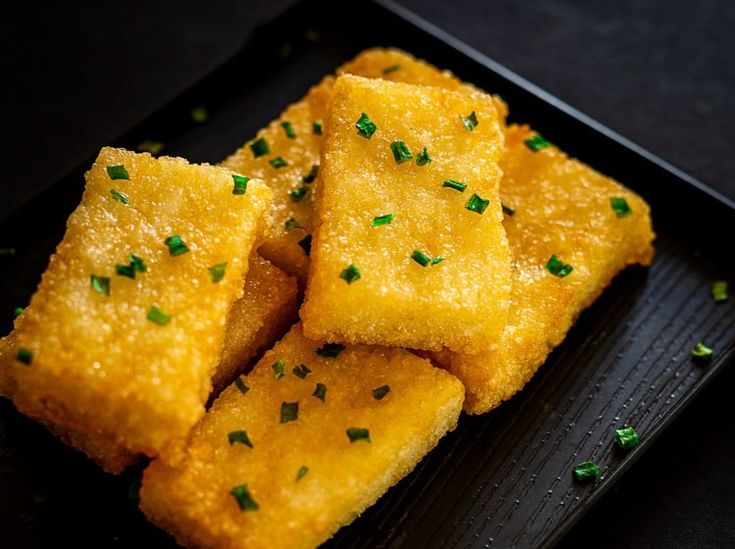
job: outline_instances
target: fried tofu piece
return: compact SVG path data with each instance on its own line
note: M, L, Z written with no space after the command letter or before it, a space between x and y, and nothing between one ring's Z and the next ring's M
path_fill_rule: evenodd
M141 509L151 521L174 535L180 544L195 547L266 548L311 548L325 541L342 526L349 523L417 464L456 423L462 407L463 387L453 376L404 350L363 346L334 347L306 339L297 324L256 366L252 372L224 391L179 451L153 461L145 471L141 492Z
M15 323L16 358L12 363L13 401L21 412L39 420L84 449L103 447L102 441L111 441L133 454L156 455L169 440L186 437L191 427L202 417L224 337L226 317L232 303L242 295L249 254L272 195L261 181L249 180L244 194L236 194L237 184L229 170L205 165L191 165L182 159L136 154L119 149L104 148L86 177L88 183L81 203L68 219L67 230L31 302Z
M619 271L632 264L650 265L653 254L653 237L649 207L642 198L616 181L569 157L553 145L534 152L525 142L539 137L527 126L512 125L506 129L506 149L500 162L504 174L500 190L503 204L515 211L504 222L513 256L512 274L513 286L508 324L499 342L488 342L488 351L478 355L443 353L437 358L447 369L462 380L467 390L466 411L476 414L490 410L522 389L553 349L562 341L580 313L594 302ZM547 267L552 256L574 269L564 277L554 276Z
M503 146L502 123L493 98L481 93L468 94L346 75L337 79L327 120L328 129L322 165L306 300L301 312L305 334L310 338L438 350L443 347L466 352L480 352L488 340L499 338L505 324L510 288L510 253L502 223L498 188L501 174L497 164ZM366 115L378 127L367 139L359 126ZM395 143L403 143L405 161L396 160ZM432 160L424 163L418 155L426 149Z

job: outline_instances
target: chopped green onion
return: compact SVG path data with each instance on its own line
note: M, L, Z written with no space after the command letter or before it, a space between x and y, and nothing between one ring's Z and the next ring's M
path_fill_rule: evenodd
M302 177L303 183L308 184L314 182L316 179L318 174L319 166L318 164L313 164L308 174Z
M626 427L615 431L615 439L621 449L625 450L629 450L633 448L639 444L639 438L635 430L631 427Z
M296 402L282 402L281 409L281 414L280 423L286 423L292 421L298 420L299 405L299 401Z
M233 174L232 177L234 184L232 193L235 195L244 195L247 189L247 185L249 178L241 175Z
M504 214L508 216L513 216L515 212L515 209L505 205L506 204L501 203L501 207Z
M162 142L153 140L146 140L137 145L137 150L143 152L148 152L153 155L157 155L161 152L165 145Z
M351 284L361 278L360 272L357 266L353 264L351 264L341 271L339 276L349 284Z
M23 348L19 348L16 353L16 360L24 364L29 365L32 363L33 354L30 350Z
M234 487L229 492L236 500L241 511L255 511L259 509L259 506L250 494L246 485L242 484Z
M301 364L301 365L294 367L292 371L296 376L302 379L305 379L308 374L312 372L311 371L305 364Z
M323 121L321 120L317 120L312 123L313 133L316 135L322 135L323 133Z
M97 292L106 295L110 295L110 277L103 277L92 274L90 277L90 284L92 288Z
M151 306L147 314L147 319L161 326L168 324L172 317L159 309L155 306Z
M246 384L242 379L243 378L239 377L234 381L234 384L242 394L246 394L249 390L249 388Z
M317 383L314 391L311 395L319 399L323 402L325 402L325 398L327 390L327 386L321 383Z
M422 151L416 154L416 162L417 166L423 166L432 162L431 156L430 156L426 147L423 147Z
M459 116L466 128L469 132L473 130L479 125L475 111L473 111L466 117Z
M372 393L375 400L380 400L386 396L390 391L390 387L388 385L384 385L373 390Z
M291 230L299 228L302 229L304 228L297 222L295 218L291 217L291 218L287 220L284 224L284 227L287 232L291 231Z
M14 316L14 318L16 318L21 315L24 310L24 308L22 307L15 307L13 312Z
M524 144L533 152L537 152L550 146L551 144L549 141L539 134L536 134L524 140Z
M298 481L300 480L308 473L309 469L304 465L302 465L299 469L296 476L295 480Z
M281 124L287 137L290 139L295 139L297 136L292 124L288 121L285 121L281 123Z
M187 246L179 235L173 235L168 237L164 240L164 244L168 247L171 256L178 256L188 252L189 250Z
M248 436L247 432L244 430L239 430L228 433L228 441L231 446L236 443L240 443L245 445L253 449L253 445Z
M115 264L116 274L134 279L137 272L143 272L147 271L147 267L145 264L143 259L131 253L129 256L130 261L129 265L119 264Z
M269 146L265 138L262 137L250 143L250 148L255 158L268 154L270 150Z
M353 443L357 441L364 440L369 443L371 442L369 431L368 429L363 428L349 427L346 431L348 437L351 443Z
M614 212L618 218L622 218L628 216L632 214L632 210L629 205L627 201L624 197L611 197L610 200L611 207Z
M129 175L124 165L116 165L112 166L108 166L106 169L109 176L111 180L130 180Z
M575 465L574 470L573 470L575 478L580 482L586 482L596 478L600 475L600 469L597 464L591 461L586 461Z
M415 248L411 255L411 259L419 264L424 267L428 266L431 262L430 257L425 254L421 251Z
M358 120L355 125L358 131L357 134L365 138L370 139L377 129L377 127L370 119L367 114L363 112Z
M298 245L303 249L306 256L310 255L312 239L312 234L308 234L298 242Z
M217 283L221 281L224 277L226 271L227 263L222 263L216 264L208 268L210 275L212 283Z
M728 300L728 281L715 281L712 285L711 293L713 298L716 303L720 303L724 302Z
M443 182L442 187L450 188L456 190L460 192L464 192L468 184L455 180L449 179Z
M399 164L409 161L413 158L413 156L406 144L402 140L397 140L390 143L390 148L393 154L395 162Z
M336 358L341 352L345 350L345 346L341 344L335 343L325 343L322 347L315 349L316 354L322 357L327 358Z
M135 268L131 265L116 264L115 266L116 274L120 276L124 276L133 279L135 278L135 272L136 274Z
M489 199L482 199L478 194L473 194L470 198L465 207L470 211L480 214L483 214L489 204Z
M143 259L138 256L134 254L130 254L129 258L131 266L133 266L136 271L141 272L147 272L147 267L145 264Z
M269 164L273 167L277 169L283 168L284 167L288 165L287 161L280 156L274 158L269 160Z
M565 263L557 258L557 257L554 253L549 260L546 265L547 270L552 274L560 278L566 277L568 275L573 271L573 267L570 265Z
M209 114L205 106L202 105L194 107L190 112L190 115L193 121L197 123L201 123L206 122L209 118Z
M284 368L285 364L284 360L279 359L271 366L274 372L274 376L277 381L283 377L284 377Z
M127 196L126 196L114 189L110 189L110 193L113 199L123 204L128 205L129 204L129 200Z
M699 342L693 348L690 353L693 358L704 361L710 360L714 354L714 350L703 343Z
M371 224L373 228L389 224L391 223L395 216L391 213L380 216L375 216Z
M441 256L437 256L431 260L431 265L436 265L444 261L445 259L445 258Z
M396 71L400 69L402 65L398 64L394 64L384 68L382 71L382 74L386 75Z
M14 255L17 253L16 252L15 248L0 248L0 255Z
M309 189L305 187L300 187L290 191L289 193L293 202L299 202L305 198L309 192Z

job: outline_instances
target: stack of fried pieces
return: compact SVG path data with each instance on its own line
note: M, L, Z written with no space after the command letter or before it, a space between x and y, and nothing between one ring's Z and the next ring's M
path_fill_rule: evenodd
M593 302L623 267L651 262L653 236L647 204L635 193L566 155L527 126L507 125L504 102L398 50L367 50L323 80L219 166L191 165L184 160L105 148L87 174L85 192L28 308L16 319L14 332L0 341L0 389L22 413L36 419L113 474L144 457L150 458L142 482L141 507L150 520L170 532L182 545L210 547L315 547L346 525L414 467L456 423L463 408L469 414L486 413L520 390L563 338L581 311Z

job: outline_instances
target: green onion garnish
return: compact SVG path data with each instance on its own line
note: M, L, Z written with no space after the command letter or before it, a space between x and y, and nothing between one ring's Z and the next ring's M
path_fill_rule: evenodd
M479 214L483 214L489 204L489 199L482 199L478 194L473 194L465 206L468 210Z
M386 75L396 71L400 69L402 65L398 64L395 64L390 66L386 67L382 70L382 74Z
M242 484L234 487L229 492L236 500L241 511L255 511L259 509L259 506L250 494L246 485Z
M449 179L443 182L442 187L450 188L456 190L460 192L464 192L468 184L455 180Z
M468 131L472 131L477 127L479 123L477 119L475 111L473 111L466 117L459 116L465 127Z
M367 114L363 112L358 120L355 125L358 131L357 134L365 138L370 139L377 129L377 127L370 119Z
M145 264L143 259L131 253L129 256L130 261L129 265L119 264L115 264L116 274L134 279L137 272L143 272L147 271L147 267Z
M289 192L291 198L293 202L299 202L305 198L309 192L309 189L305 187L301 187L294 189Z
M30 350L23 348L19 348L16 353L16 360L24 364L29 365L32 363L33 354Z
M189 250L185 243L179 235L173 235L168 237L164 240L164 244L169 247L169 251L171 256L178 256L188 252Z
M716 281L712 284L711 293L713 298L716 303L720 303L724 302L728 300L728 281Z
M536 152L548 147L552 144L549 141L539 134L536 134L524 140L524 143L531 151Z
M445 258L441 256L437 256L431 260L431 265L436 265L440 263L445 260Z
M299 469L296 476L295 480L298 481L300 480L308 473L309 469L304 465L302 465Z
M249 388L246 384L242 379L243 378L239 377L234 381L234 384L242 394L246 394L249 390Z
M283 377L284 377L284 368L285 364L284 360L279 359L271 366L274 372L274 376L277 381Z
M190 115L193 121L197 123L201 123L206 122L209 118L209 114L206 108L202 105L191 108Z
M247 189L247 185L249 178L241 175L233 174L232 177L234 184L233 191L232 191L234 195L244 195Z
M431 163L432 160L430 156L426 147L423 147L422 151L416 154L416 162L417 166L423 166L427 164Z
M576 480L580 482L586 482L590 480L594 479L600 475L600 469L597 464L591 461L586 461L575 465L574 470L573 470Z
M208 268L210 275L212 283L217 283L221 281L224 277L226 271L227 263L222 263L216 264Z
M112 166L108 166L106 169L109 176L111 180L130 180L129 175L124 165L116 165Z
M629 450L638 445L639 441L639 437L635 431L632 427L626 427L615 431L615 439L621 449L625 450Z
M269 160L269 164L273 167L277 169L283 168L284 167L288 165L287 161L280 156L274 158Z
M269 145L265 139L261 137L254 141L249 144L250 148L255 158L268 154L270 151Z
M413 156L406 144L402 140L397 140L390 143L390 148L393 154L395 162L399 164L409 161L413 158Z
M569 265L558 259L556 255L552 255L546 265L547 270L552 274L560 278L566 277L568 275L573 271L573 267Z
M310 254L312 239L312 234L308 234L298 242L298 245L303 249L306 256L309 256Z
M373 228L389 224L391 223L395 216L391 213L380 216L375 216L371 224Z
M372 393L375 400L380 400L386 396L390 391L390 387L388 385L384 385L373 390Z
M299 228L301 229L305 228L299 224L295 218L291 217L284 223L284 227L287 232L291 231L291 230Z
M113 199L123 204L128 205L129 201L128 197L124 195L115 189L110 189L110 193Z
M245 445L253 449L253 445L248 436L246 430L239 430L228 433L228 441L231 446L236 443L240 443Z
M302 379L305 379L308 374L312 372L311 371L305 364L301 364L301 365L294 367L292 371L296 376Z
M345 346L341 344L335 343L325 343L322 347L315 349L316 354L322 357L327 358L336 358L341 352L345 350Z
M134 254L130 254L129 258L130 260L130 265L138 272L147 272L147 267L145 264L143 259L138 256Z
M24 310L24 308L22 307L15 307L13 312L14 316L14 318L17 318Z
M165 145L162 142L153 140L145 140L137 145L137 150L143 152L148 152L153 155L157 155L161 152Z
M296 402L282 402L281 409L281 414L280 423L286 423L292 421L298 420L299 405L299 401Z
M110 277L103 277L92 274L90 277L90 284L92 288L97 292L106 295L110 295Z
M302 177L303 183L307 184L311 183L316 180L318 174L319 166L318 164L313 164L308 174Z
M695 359L706 361L712 358L714 354L714 350L706 345L702 342L698 342L690 352L691 356Z
M360 272L357 266L353 264L351 264L341 271L339 276L349 284L351 284L361 278Z
M314 391L311 395L319 399L323 402L325 402L325 398L327 390L327 386L321 383L317 383Z
M627 201L624 197L611 197L610 200L611 207L614 212L618 218L622 218L628 216L632 214L632 210L629 205Z
M135 272L136 274L135 268L131 265L116 264L115 266L116 274L120 276L124 276L133 279L135 278Z
M501 203L501 207L504 214L508 216L513 216L515 212L515 209L505 205L506 204Z
M172 317L159 309L155 306L151 306L147 314L147 319L161 326L166 325L170 321Z
M424 267L428 266L431 262L430 257L425 254L421 251L415 248L411 255L411 259L419 264Z
M322 120L318 120L313 122L312 126L313 130L314 135L322 135L323 133L323 124Z
M369 431L368 429L363 428L349 427L346 431L348 437L351 443L353 443L357 441L364 440L369 443L371 442Z
M281 124L287 137L290 139L295 139L297 136L295 131L290 121L285 121L281 123Z

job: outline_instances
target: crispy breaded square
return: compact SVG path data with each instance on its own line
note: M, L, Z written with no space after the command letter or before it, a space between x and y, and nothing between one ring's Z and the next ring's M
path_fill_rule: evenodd
M483 413L495 407L524 387L554 347L560 343L580 313L596 299L619 271L631 264L649 265L653 255L653 237L649 207L643 199L616 181L569 157L553 145L547 146L529 127L513 125L507 128L505 152L500 162L504 175L500 190L503 204L514 211L504 221L513 256L511 304L507 327L499 341L488 343L488 351L478 355L442 353L438 359L465 383L467 394L465 409L471 413ZM573 269L567 274L550 260L553 256Z
M203 165L191 165L182 159L136 154L119 149L104 148L86 177L88 183L81 203L69 218L66 232L29 306L16 321L14 336L18 345L11 375L16 385L12 398L20 411L64 433L74 433L72 440L113 440L132 453L157 454L168 440L184 437L202 415L222 346L227 313L233 302L242 295L250 250L271 198L270 191L261 181L237 179L226 169Z
M497 163L502 147L502 122L493 99L485 94L457 92L345 75L336 80L327 121L328 130L322 164L309 278L302 315L306 336L358 343L368 343L437 350L444 347L465 352L480 352L488 340L499 337L505 324L510 286L510 260L498 192L500 173ZM360 126L366 117L377 128L367 137Z
M362 346L336 347L306 339L297 324L256 366L252 372L224 391L178 452L153 461L145 471L141 493L141 508L150 520L174 535L179 543L191 547L288 548L314 548L362 512L415 466L446 432L455 427L462 406L463 386L452 376L404 350Z

